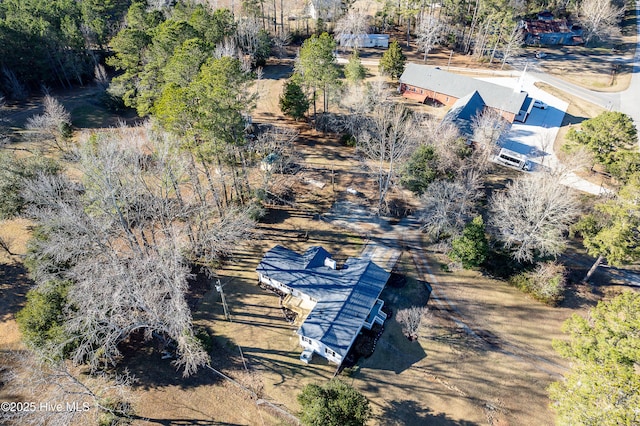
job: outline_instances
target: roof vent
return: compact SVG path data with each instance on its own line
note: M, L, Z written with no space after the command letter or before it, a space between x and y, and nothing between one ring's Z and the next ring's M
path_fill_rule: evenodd
M326 257L323 264L331 269L335 270L337 269L337 265L336 261L332 259L330 257Z

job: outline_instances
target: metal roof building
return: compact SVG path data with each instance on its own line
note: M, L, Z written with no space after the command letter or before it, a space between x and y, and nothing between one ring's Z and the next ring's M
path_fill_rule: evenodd
M438 68L412 63L408 63L399 81L403 85L423 89L425 99L430 97L439 100L439 94L452 98L449 103L440 101L449 105L477 91L486 106L507 113L518 115L527 97L527 93L516 91L510 88L472 78L444 71Z
M303 255L281 246L275 246L266 253L256 270L262 282L299 297L303 297L315 303L315 305L297 332L301 338L301 344L306 347L312 346L314 351L337 363L341 363L363 326L370 325L378 314L385 315L380 310L382 302L378 299L390 275L387 271L367 259L349 258L341 268L337 269L336 264L328 252L321 247L315 246L308 249Z

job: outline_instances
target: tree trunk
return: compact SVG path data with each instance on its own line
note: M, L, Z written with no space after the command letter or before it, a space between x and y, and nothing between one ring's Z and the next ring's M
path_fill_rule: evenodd
M314 126L317 131L317 118L316 113L317 115L316 104L316 89L314 85L312 97L313 97L313 112Z
M407 30L407 48L410 48L410 31L411 17L409 16L407 16L407 22L406 20Z
M592 266L587 273L585 277L582 282L587 284L589 280L598 267L604 259L604 255L599 255L598 257Z

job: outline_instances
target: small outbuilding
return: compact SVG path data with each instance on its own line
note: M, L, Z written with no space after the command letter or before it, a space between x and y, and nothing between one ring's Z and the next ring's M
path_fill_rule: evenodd
M385 34L342 34L338 39L340 46L345 47L352 47L356 46L370 48L380 47L381 48L388 48L389 44L389 35Z

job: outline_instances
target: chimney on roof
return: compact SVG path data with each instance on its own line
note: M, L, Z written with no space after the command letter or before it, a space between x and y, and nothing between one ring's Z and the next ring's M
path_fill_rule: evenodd
M337 269L337 265L336 261L332 259L330 257L326 257L323 264L331 269L335 270Z

